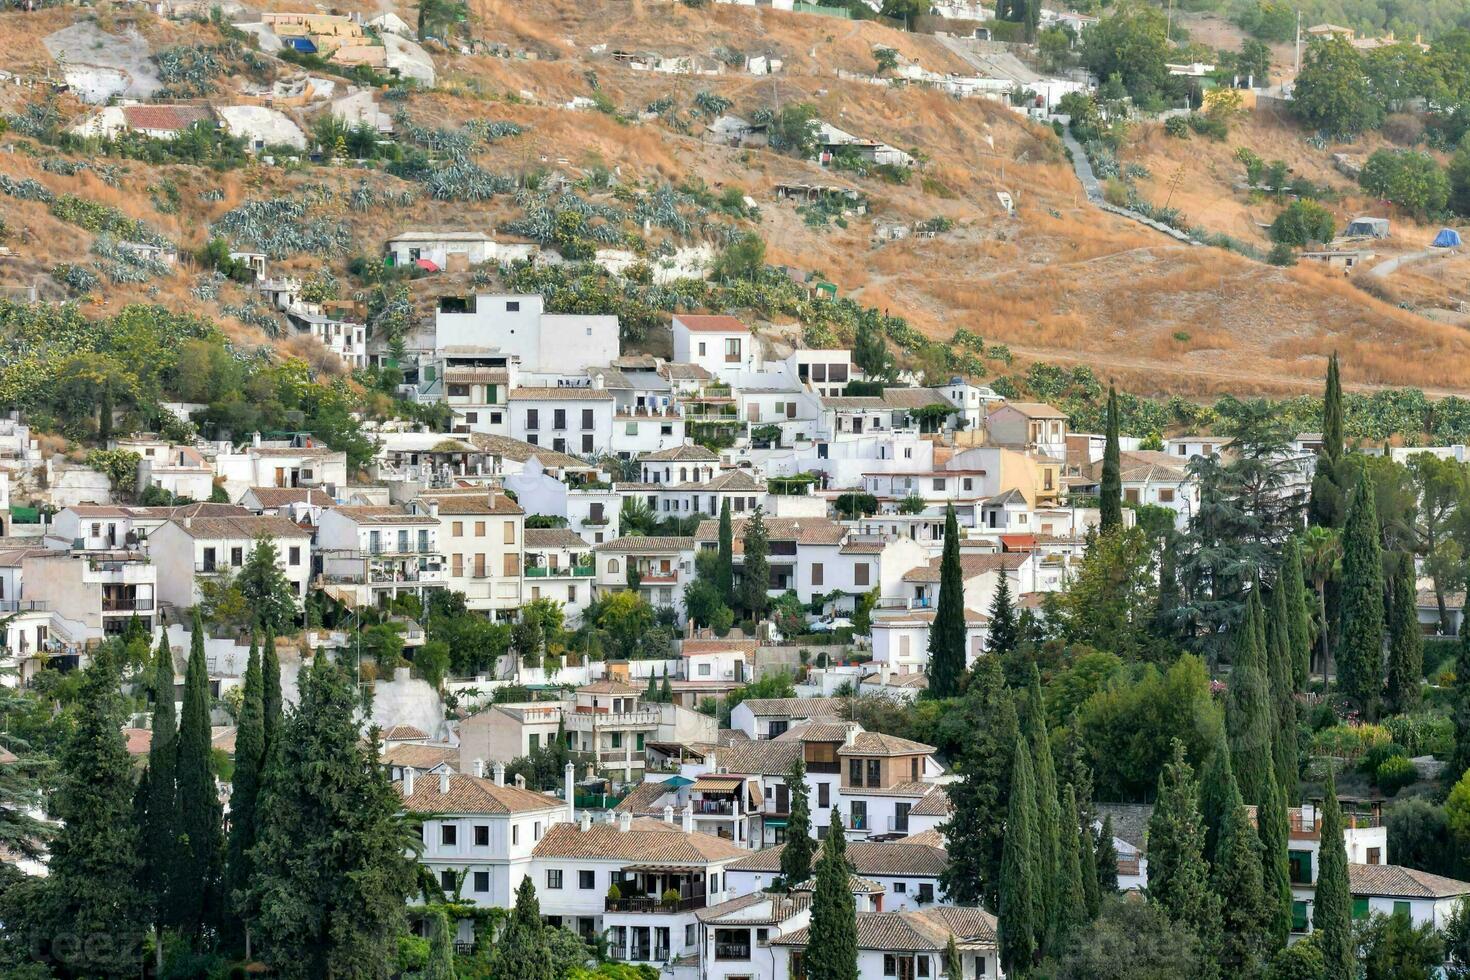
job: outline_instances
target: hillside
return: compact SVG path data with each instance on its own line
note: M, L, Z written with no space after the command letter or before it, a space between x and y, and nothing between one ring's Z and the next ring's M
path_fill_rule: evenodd
M453 129L474 119L517 124L523 132L480 142L470 157L485 172L514 180L554 172L583 183L585 197L631 210L665 185L738 191L759 205L755 218L711 210L688 228L624 226L623 235L680 246L753 228L767 244L766 261L822 274L859 303L905 318L927 337L947 342L958 327L1010 348L1020 367L1034 360L1086 364L1140 394L1291 393L1316 388L1324 355L1340 349L1350 386L1415 385L1435 394L1470 390L1470 340L1459 328L1398 308L1403 299L1386 288L1387 302L1313 268L1279 269L1218 249L1186 245L1088 204L1057 137L998 103L836 77L838 71L871 75L875 45L897 48L902 60L942 74L966 68L938 41L866 23L722 4L701 9L644 0L474 0L471 7L478 54L430 46L439 75L436 89L381 102L383 110L417 127ZM325 264L354 292L368 289L346 271L352 255L377 256L386 237L408 227L494 230L525 216L528 196L508 187L482 199L434 200L418 181L391 176L379 165L205 167L96 157L84 148L69 154L12 130L1 138L0 174L112 206L192 251L207 243L211 223L250 199L308 200L311 219L342 228L351 242L324 255L290 254L275 267L309 275ZM736 149L701 138L711 114L698 109L703 92L721 97L746 118L763 107L811 103L834 126L920 153L920 176L901 185L756 148ZM1207 228L1249 238L1269 213L1231 195L1230 144L1174 144L1143 126L1129 152L1149 168L1148 197L1163 198L1165 179L1184 163L1187 175L1175 203ZM3 269L7 286L39 281L44 295L60 300L70 292L48 275L57 264L82 262L97 236L36 200L0 197L13 259ZM78 298L94 313L148 300L218 318L239 343L270 341L236 314L249 303L241 286L202 287L195 274L182 270L144 282L107 284ZM73 7L0 15L0 58L21 74L56 74L42 39L84 15ZM717 51L782 58L781 73L756 77L734 66L712 77L635 70L611 57L615 50L707 57ZM839 185L865 194L869 213L840 221L813 220L773 195L777 182ZM1329 181L1331 151L1311 149L1283 124L1262 117L1241 127L1242 139ZM175 44L220 44L225 37L211 24L167 22L129 9L127 17L154 52ZM914 223L947 218L949 231L876 244L875 222ZM13 115L44 99L43 89L0 88L0 112ZM210 102L229 105L245 73L215 77ZM414 282L416 299L455 287L455 278L443 275ZM68 126L90 111L65 93L53 101ZM322 106L286 110L309 134ZM124 28L121 16L104 8L95 17L104 32ZM578 97L599 99L606 110L565 108ZM1397 225L1398 240L1418 243L1426 231ZM1015 198L1014 217L1000 205L998 190ZM267 58L281 77L296 69ZM93 163L68 175L65 161ZM352 199L364 181L372 199ZM638 119L652 105L664 114ZM412 23L414 8L396 10Z

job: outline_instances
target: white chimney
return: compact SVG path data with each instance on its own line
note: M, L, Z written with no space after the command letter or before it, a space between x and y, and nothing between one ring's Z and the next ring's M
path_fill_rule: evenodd
M514 779L515 786L518 788L524 789L525 785L525 780L524 775L517 773Z
M505 786L505 768L503 762L497 761L493 767L493 781L496 786Z
M413 794L414 790L415 770L411 767L405 767L402 771L403 793L406 798Z
M618 828L620 832L628 832L631 828L632 813L624 811L617 814Z
M684 806L682 813L682 830L687 833L693 833L694 827L692 801Z
M573 763L567 762L564 769L564 791L565 801L568 807L568 819L575 819L576 814L575 807L575 769Z
M430 498L428 502L428 508L430 516L437 519L439 515L439 501L435 498Z
M259 448L262 443L261 433L258 431L252 432L251 441L252 447Z
M450 777L448 772L441 772L439 775L439 794L446 795L449 791Z
M473 761L473 773L476 778L484 778L484 760L478 758Z
M673 825L674 808L671 804L666 804L663 809L663 819L665 823Z
M847 722L844 740L844 745L850 747L855 743L855 739L860 727L857 723L851 722Z
M580 816L579 825L581 831L585 832L589 831L592 823L591 814L585 810Z

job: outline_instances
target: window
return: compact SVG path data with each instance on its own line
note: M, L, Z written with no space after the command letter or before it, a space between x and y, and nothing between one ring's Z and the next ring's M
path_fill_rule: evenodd
M466 422L470 424L474 424L478 423L478 412L466 412Z
M823 585L824 579L824 569L822 563L813 563L811 567L811 583L814 587Z
M918 898L919 903L932 903L934 899L934 891L932 883L922 883L919 885Z
M910 774L911 781L917 782L919 779L919 760L916 758L911 759Z
M850 827L855 830L864 830L867 828L866 811L866 801L852 801L850 808Z
M1124 492L1125 499L1132 504L1138 504L1140 499L1139 488L1126 488Z
M897 976L897 957L892 954L884 954L883 961L883 974L885 977L892 976Z
M850 759L848 763L849 767L848 774L848 779L850 786L859 787L863 786L862 772L862 760L858 759Z
M474 842L475 846L488 846L490 842L490 829L488 825L476 825L474 828Z
M1407 901L1395 901L1393 904L1393 914L1398 916L1401 912L1405 916L1411 918L1411 903Z
M708 663L699 663L697 670L699 676L707 677L711 675L711 665Z
M698 354L700 357L705 356L707 352L706 343L704 342L699 342L697 346Z
M741 359L741 341L737 338L727 338L724 343L724 359L726 363L738 363Z
M526 430L533 431L539 429L539 410L535 409L528 409L526 416Z
M560 890L563 886L563 872L559 869L548 869L547 874L547 888L553 890Z
M1295 933L1303 933L1307 931L1308 925L1307 905L1305 901L1293 901L1292 906L1292 916L1291 931Z
M578 870L578 889L589 890L595 888L595 871L591 870Z
M881 761L877 759L870 759L866 761L867 775L867 785L871 787L877 787L882 785L881 768Z
M566 428L566 409L553 409L553 429L560 430Z
M944 478L933 478L933 487L934 491L939 492L946 490L947 480Z
M476 871L473 875L473 891L477 893L487 893L490 889L490 875L488 871Z
M446 846L453 846L457 845L457 826L452 824L443 824L441 827L441 845Z
M905 882L900 881L894 883L894 890L895 894L906 894L907 887Z
M854 565L854 584L858 586L868 586L869 582L870 566L866 563L858 563Z
M456 876L454 871L446 869L440 872L440 886L443 891L447 893L452 893L456 887Z
M540 747L540 735L536 733L528 734L528 743L529 753L533 754L539 751Z
M503 574L507 577L513 578L519 576L519 555L514 553L504 555L504 567Z
M1310 851L1290 850L1288 856L1290 881L1294 884L1312 884L1312 856Z
M969 477L965 477L962 481L962 486L964 491L971 491L973 488L973 479Z
M526 437L527 443L534 446L539 445L538 441L539 437L534 433L528 433Z
M1369 913L1369 899L1354 897L1352 905L1352 910L1351 915L1353 920L1358 920L1366 918Z
M1172 503L1175 499L1175 492L1173 488L1161 488L1158 493L1158 499L1160 503Z
M594 428L594 410L590 409L583 409L581 417L581 426L584 430Z
M618 748L622 747L622 733L614 731L615 732L610 733L611 741L611 748Z
M288 564L291 566L299 566L301 562L301 548L298 546L291 546L288 551Z
M503 524L503 543L512 545L516 543L516 529L514 521L506 520Z
M476 537L484 537L486 534L486 522L482 521L476 521L474 527L474 532Z
M519 826L513 824L511 828L511 841L512 845L518 845L519 841Z
M594 435L589 433L584 433L581 438L581 450L583 454L592 454L595 450Z
M830 783L823 782L818 784L818 806L825 809L830 807Z
M1381 858L1381 848L1373 847L1367 849L1366 863L1369 865L1377 865L1382 863Z
M235 547L231 549L231 565L234 567L241 567L243 564L243 548L239 547Z
M470 393L470 386L466 384L451 384L447 386L447 393L449 397L468 397Z
M461 521L454 521L452 524L452 534L455 536L462 536L464 532L464 523Z
M919 977L926 977L930 976L930 960L928 956L922 954L916 957L916 975Z

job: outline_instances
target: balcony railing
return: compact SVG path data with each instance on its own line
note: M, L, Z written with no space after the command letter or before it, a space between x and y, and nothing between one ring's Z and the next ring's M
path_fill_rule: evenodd
M752 947L747 943L717 943L715 947L715 959L725 961L749 961Z
M665 947L636 946L628 950L620 948L613 948L611 955L611 959L627 962L666 962L670 957L670 951Z
M151 611L154 607L154 600L150 598L112 598L104 597L102 605L102 612L122 612Z
M633 913L670 914L706 908L707 896L702 894L682 898L674 902L666 902L656 896L633 896L614 899L607 897L605 911L612 913Z
M39 612L49 611L49 603L44 600L32 600L0 599L0 613Z
M726 800L692 800L692 805L694 815L733 815L737 812L732 801Z
M563 567L555 568L531 566L525 568L523 573L526 578L559 577L592 577L595 573L595 568L591 566Z
M901 817L894 815L890 815L887 819L887 830L890 832L896 832L907 833L909 829L909 821L907 815Z

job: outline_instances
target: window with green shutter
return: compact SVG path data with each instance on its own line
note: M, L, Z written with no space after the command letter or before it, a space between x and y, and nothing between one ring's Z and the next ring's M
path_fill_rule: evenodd
M1292 916L1291 931L1295 933L1306 933L1308 926L1307 903L1304 901L1293 901L1292 906Z
M1412 918L1411 911L1411 903L1407 901L1395 901L1393 904L1393 914L1397 915L1401 913L1407 917Z
M1352 908L1352 918L1355 920L1366 918L1369 911L1369 899L1365 898L1354 898Z

